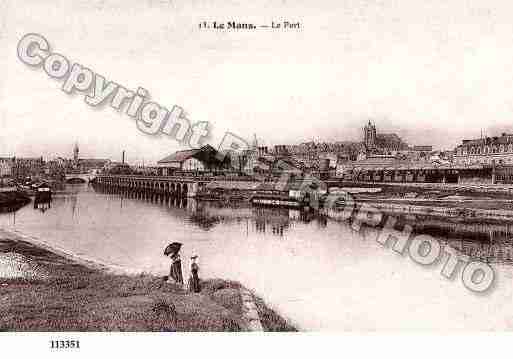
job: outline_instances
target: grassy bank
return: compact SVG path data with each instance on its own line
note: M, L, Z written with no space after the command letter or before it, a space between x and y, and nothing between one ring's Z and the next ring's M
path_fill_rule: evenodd
M146 274L133 276L112 274L105 271L83 265L16 237L11 233L0 231L0 330L5 331L245 331L248 325L243 316L242 302L239 291L240 283L217 279L202 282L202 292L194 295L173 284L166 283L163 278ZM264 330L291 331L295 329L257 297L255 299Z

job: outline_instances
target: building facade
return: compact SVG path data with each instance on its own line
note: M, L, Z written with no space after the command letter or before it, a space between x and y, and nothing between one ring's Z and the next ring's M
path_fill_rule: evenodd
M14 162L12 158L0 158L0 177L8 177L12 175L12 171L13 163Z
M42 157L35 158L14 158L11 169L12 176L19 179L35 176L39 176L45 173L45 163Z
M171 175L176 171L200 172L207 171L217 171L229 168L229 156L219 156L219 153L211 145L206 145L198 149L178 151L157 162L158 173L161 175Z
M477 139L463 140L461 144L455 148L453 159L454 163L465 165L481 164L490 165L513 165L513 134L502 133L501 136L488 137Z

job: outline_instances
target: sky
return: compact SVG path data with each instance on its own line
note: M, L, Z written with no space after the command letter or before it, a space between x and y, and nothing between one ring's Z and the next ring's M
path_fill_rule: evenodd
M170 109L175 105L182 107L192 122L207 121L213 126L210 143L216 147L227 130L250 140L254 133L262 145L291 144L307 141L357 141L362 139L362 127L370 118L382 133L395 132L411 145L431 145L440 149L452 149L464 139L513 131L513 23L510 18L513 4L503 1L362 1L202 1L96 1L0 0L0 156L71 156L74 142L79 142L80 156L119 159L124 149L129 163L151 163L183 147L169 136L149 136L138 130L133 119L109 107L93 108L84 103L84 94L69 95L60 90L63 82L51 78L41 69L32 69L16 57L17 43L27 33L39 33L49 41L52 50L132 90L143 87L149 91L152 100ZM199 21L272 23L286 21L301 23L301 30L218 31L198 29Z

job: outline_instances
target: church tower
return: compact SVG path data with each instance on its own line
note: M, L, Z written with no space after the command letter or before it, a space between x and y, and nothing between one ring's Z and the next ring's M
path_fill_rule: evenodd
M373 123L369 120L367 125L364 128L364 139L363 141L367 149L373 149L376 145L376 128Z
M254 136L252 143L251 149L254 151L256 151L258 148L258 143L257 138L255 133Z
M77 141L74 146L73 153L73 158L74 162L78 162L79 156L79 149Z

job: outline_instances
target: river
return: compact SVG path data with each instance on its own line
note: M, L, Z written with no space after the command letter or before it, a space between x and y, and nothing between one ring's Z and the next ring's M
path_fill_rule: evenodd
M187 259L193 254L198 254L202 277L220 277L240 281L260 295L273 307L302 330L381 330L409 329L468 330L513 329L513 318L510 314L513 292L512 288L513 268L509 225L502 223L455 223L433 218L403 217L402 221L414 223L419 233L429 233L460 248L493 249L492 265L496 273L496 283L489 292L477 294L465 288L460 279L461 268L453 280L440 275L441 265L423 266L416 263L407 255L401 255L371 239L378 229L372 228L356 231L347 223L293 210L259 209L244 205L223 205L219 203L190 200L164 202L98 191L86 185L67 186L67 194L55 195L50 208L35 208L31 203L15 212L0 214L0 225L7 229L14 229L42 239L47 243L85 257L131 270L167 275L169 261L162 253L164 246L173 241L183 242L182 258Z

